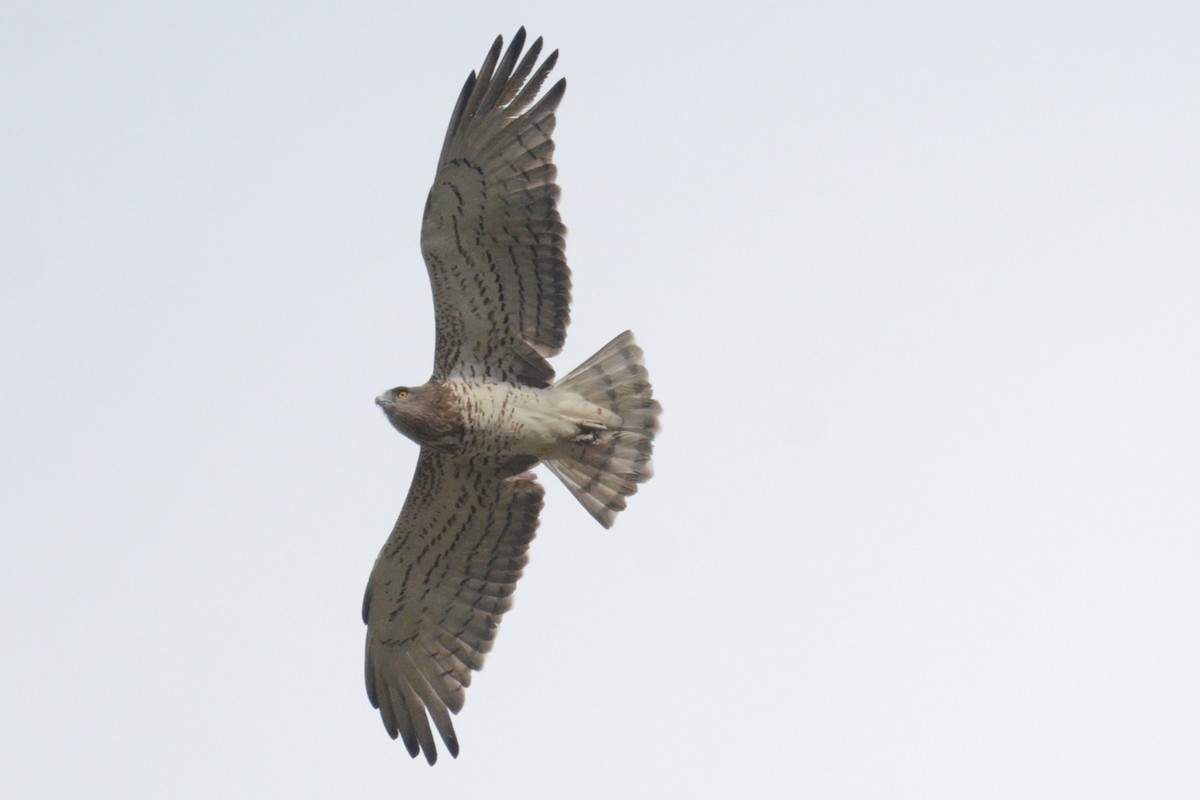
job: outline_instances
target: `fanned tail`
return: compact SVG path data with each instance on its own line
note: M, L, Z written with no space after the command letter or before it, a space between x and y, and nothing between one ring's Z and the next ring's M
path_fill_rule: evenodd
M626 497L636 493L638 485L649 480L653 473L651 461L654 437L659 429L660 404L654 398L647 370L642 362L643 354L630 331L625 331L570 373L557 382L556 386L573 392L619 416L620 426L609 425L598 431L594 442L572 445L568 455L545 461L546 465L570 490L596 520L606 528L611 528L617 514L626 507Z

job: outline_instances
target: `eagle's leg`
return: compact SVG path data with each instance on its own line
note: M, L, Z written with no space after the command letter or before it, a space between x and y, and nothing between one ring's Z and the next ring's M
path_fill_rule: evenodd
M602 433L609 429L604 424L591 420L573 420L579 430L572 440L573 444L591 445L598 444Z

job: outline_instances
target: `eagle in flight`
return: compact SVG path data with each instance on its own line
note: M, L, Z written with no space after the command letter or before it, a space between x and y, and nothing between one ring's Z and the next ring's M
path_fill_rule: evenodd
M413 758L422 751L430 765L438 758L430 721L454 757L460 750L450 715L461 710L472 671L481 669L523 570L543 502L543 489L530 469L543 462L606 529L652 471L651 454L661 412L632 333L626 331L557 382L547 359L561 352L569 319L570 275L564 252L566 230L555 205L560 193L553 161L555 113L565 90L565 78L537 97L557 59L557 50L538 63L543 41L539 38L523 53L526 33L522 27L501 57L503 40L498 36L477 72L468 77L452 113L422 221L421 246L434 296L436 338L433 374L425 385L390 388L375 400L393 426L421 446L411 488L398 519L372 570L362 606L366 635L365 676L368 696L391 738L401 737Z

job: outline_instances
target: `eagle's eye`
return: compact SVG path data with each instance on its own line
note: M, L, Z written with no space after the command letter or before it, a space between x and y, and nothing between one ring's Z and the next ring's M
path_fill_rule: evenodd
M407 397L409 393L407 389L399 389L396 393L397 399L403 399Z

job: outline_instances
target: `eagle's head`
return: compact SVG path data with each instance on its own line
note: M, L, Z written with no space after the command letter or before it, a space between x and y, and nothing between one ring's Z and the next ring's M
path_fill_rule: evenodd
M421 445L444 450L452 449L463 441L463 421L460 409L451 391L443 383L431 381L421 386L413 387L402 386L389 389L376 398L376 404L381 407L391 424L404 435Z

